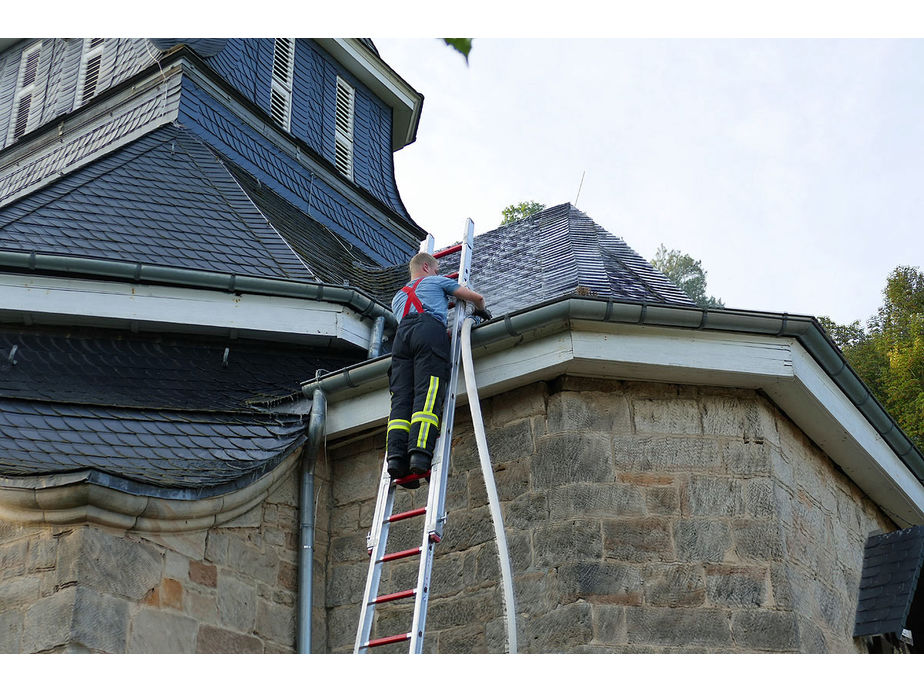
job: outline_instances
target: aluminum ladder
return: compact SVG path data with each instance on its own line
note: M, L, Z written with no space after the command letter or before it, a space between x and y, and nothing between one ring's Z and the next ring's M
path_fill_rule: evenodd
M387 473L387 458L383 464L372 527L367 537L367 549L370 561L353 653L366 653L372 648L409 640L409 654L422 653L431 575L435 546L441 541L446 519L445 504L461 349L461 331L466 314L464 301L457 300L452 310L450 379L446 391L442 425L435 447L430 471L422 476L414 474L393 481ZM370 639L377 606L383 603L414 599L412 622L408 630L392 635ZM416 587L382 595L377 594L384 563L415 557L419 560ZM420 546L391 553L385 552L391 524L425 515ZM394 499L398 482L405 482L424 478L429 480L427 506L393 514ZM464 286L469 282L474 230L474 223L469 219L466 224L464 241L433 255L437 259L457 253L461 253L458 273L446 274Z

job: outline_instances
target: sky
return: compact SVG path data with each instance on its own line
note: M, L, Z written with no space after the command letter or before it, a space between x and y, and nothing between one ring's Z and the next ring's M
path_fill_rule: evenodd
M650 261L661 244L699 259L707 273L707 291L731 308L828 316L840 323L865 322L881 306L886 277L898 265L924 266L924 39L475 39L468 63L436 38L373 38L382 58L425 97L416 141L394 154L398 190L413 220L435 235L437 247L459 240L468 216L475 222L476 235L498 227L504 206L528 199L552 206L568 201Z

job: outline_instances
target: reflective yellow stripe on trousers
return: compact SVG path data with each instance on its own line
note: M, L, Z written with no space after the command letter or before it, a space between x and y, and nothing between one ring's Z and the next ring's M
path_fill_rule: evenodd
M439 419L434 413L437 395L439 390L440 379L436 376L430 376L430 384L425 401L424 410L412 414L411 424L420 423L420 428L417 443L417 447L426 448L428 439L430 426L435 426L438 430L439 426Z

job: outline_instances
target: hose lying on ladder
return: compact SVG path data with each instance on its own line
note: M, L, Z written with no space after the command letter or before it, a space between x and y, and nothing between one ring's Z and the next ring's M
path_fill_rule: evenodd
M471 350L471 330L474 320L471 315L466 315L462 330L461 354L463 360L467 393L479 457L488 497L490 510L495 530L502 581L508 645L508 653L517 654L516 609L513 590L511 566L497 490L489 454L474 372Z

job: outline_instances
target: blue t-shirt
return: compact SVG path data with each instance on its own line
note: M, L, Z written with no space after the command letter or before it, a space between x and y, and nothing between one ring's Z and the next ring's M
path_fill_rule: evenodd
M440 275L428 275L422 278L415 291L416 296L422 305L425 312L435 317L443 323L447 325L448 298L461 286L456 280ZM400 323L408 296L404 291L399 290L394 297L392 303L392 310ZM406 286L411 287L417 280L406 283ZM419 312L411 305L410 313Z

